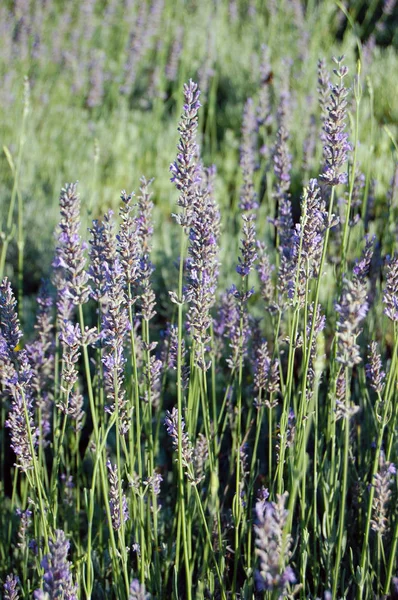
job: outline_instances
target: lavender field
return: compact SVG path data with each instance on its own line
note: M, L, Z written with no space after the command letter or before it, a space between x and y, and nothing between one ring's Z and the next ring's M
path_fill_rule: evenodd
M394 1L270 0L3 0L0 11L0 598L46 600L157 600L398 599L398 7Z

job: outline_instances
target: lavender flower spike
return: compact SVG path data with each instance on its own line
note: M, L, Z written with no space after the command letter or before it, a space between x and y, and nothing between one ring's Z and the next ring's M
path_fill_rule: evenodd
M131 581L129 595L129 600L150 600L151 596L146 591L144 584L140 584L140 582L136 579L135 579Z
M200 92L197 84L190 80L188 84L184 84L184 98L185 100L184 109L178 129L180 135L180 139L177 148L178 153L175 162L170 165L170 170L172 174L171 180L175 185L180 194L177 204L184 209L182 215L178 215L177 222L183 226L190 226L190 217L189 208L195 194L195 190L198 182L198 175L197 171L196 158L198 154L198 148L196 140L196 136L198 125L198 111L201 105L199 100Z
M0 330L3 337L7 343L9 350L12 351L16 348L22 336L19 321L16 310L16 301L13 294L9 280L5 277L0 286Z
M395 254L393 258L390 259L387 272L386 285L384 290L383 301L385 305L384 312L392 321L397 322L398 320L398 254Z
M346 366L351 367L361 362L359 347L356 343L356 339L360 332L359 325L366 315L368 310L368 306L366 290L364 286L359 280L355 279L351 282L345 278L340 303L335 305L338 314L337 327L337 338L338 342L337 351L337 361Z
M19 579L16 575L8 575L5 582L3 587L4 591L4 600L19 600L19 595L18 591Z
M119 530L122 525L122 521L125 522L129 519L129 514L126 497L122 492L121 499L119 492L119 479L116 464L113 467L109 459L107 465L109 476L110 487L109 496L109 502L112 521L112 525L115 530Z
M173 446L176 451L178 448L178 410L174 407L171 412L166 411L165 425L168 433L172 438ZM181 419L182 441L182 453L183 463L186 468L192 463L193 449L188 435L185 431L185 423L183 419Z
M347 114L346 110L347 104L346 98L348 93L347 89L343 86L343 80L348 72L348 68L342 65L344 56L337 59L333 58L338 68L334 70L334 74L339 78L340 82L336 85L332 85L331 90L330 103L327 108L328 115L324 122L325 142L324 150L325 164L320 179L327 185L334 186L340 184L346 183L348 174L340 172L347 160L347 153L351 150L351 146L348 141L348 135L345 131L345 122Z
M260 561L260 570L255 574L257 591L276 591L280 593L280 598L285 597L289 583L295 583L296 578L292 568L286 565L290 558L290 548L292 540L289 535L284 539L283 531L287 520L288 512L285 508L287 493L277 496L277 502L267 502L260 499L256 504L256 512L257 522L254 526L256 541L256 553Z
M70 544L62 530L56 530L54 538L49 543L49 553L45 555L41 563L44 570L43 581L44 579L43 589L34 591L34 600L43 600L47 598L65 600L77 600L77 585L74 583L71 570L72 564L67 558Z

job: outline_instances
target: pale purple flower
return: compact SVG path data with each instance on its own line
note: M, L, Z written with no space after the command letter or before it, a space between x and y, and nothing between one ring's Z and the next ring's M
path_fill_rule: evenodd
M87 105L90 109L101 105L103 101L104 91L104 78L105 52L96 50L93 54L89 67L90 74L89 77L89 83L90 87L87 101Z
M28 546L27 542L28 536L28 531L32 523L32 511L29 509L24 510L24 511L20 509L16 509L16 513L20 518L20 522L18 530L18 541L17 545L21 550L24 554Z
M258 394L254 402L257 409L265 406L270 409L275 407L278 403L274 398L271 403L268 397L271 394L276 394L279 390L279 364L277 359L272 361L268 351L268 343L265 341L257 348L254 369L254 389Z
M298 277L298 293L299 299L303 304L309 279L318 277L325 233L328 226L328 219L324 201L321 196L321 192L316 179L311 179L307 187L305 188L302 200L302 212L300 223L296 225L295 232L295 255L300 258Z
M392 321L397 322L398 320L398 253L389 259L387 266L387 273L386 282L384 290L383 300L385 307L384 312Z
M273 300L274 296L274 285L272 279L275 266L271 264L266 249L265 245L262 241L257 241L258 264L256 268L259 275L260 283L260 292L263 299L267 306L268 310L274 310Z
M240 209L243 211L250 211L258 208L257 197L254 187L254 181L253 181L256 164L255 152L256 148L256 136L257 124L254 105L252 98L249 98L246 102L244 109L241 134L242 140L240 148L240 165L243 177L243 183L240 195Z
M176 29L168 61L165 67L165 74L168 81L173 82L177 81L178 72L178 68L181 55L183 48L184 28L181 26L177 26Z
M179 436L178 433L178 410L174 407L171 412L166 410L166 416L164 421L168 435L172 438L173 447L175 451L178 451ZM183 418L181 420L181 434L182 458L184 467L188 470L192 462L193 453L194 451L191 442L187 433L185 430L185 422Z
M88 285L88 275L85 270L86 262L84 251L85 247L82 243L80 236L80 201L77 191L77 183L72 184L67 184L62 188L59 201L60 207L61 219L59 225L58 245L56 249L56 254L53 264L55 272L55 281L59 296L64 293L69 298L73 305L79 305L84 303L88 300L90 292Z
M335 308L338 315L337 324L337 353L336 360L345 366L351 367L361 362L360 350L356 340L361 331L359 327L368 312L368 307L366 288L359 280L354 279L351 281L344 279L342 292L340 302L335 304Z
M143 319L148 321L154 317L156 313L154 309L156 304L156 298L152 287L151 276L154 270L154 267L150 259L153 231L152 214L153 208L152 193L149 189L154 179L148 180L144 177L140 178L140 194L138 197L138 206L139 212L137 222L136 234L138 238L140 246L140 265L139 269L140 273L141 297L141 312Z
M108 458L107 463L108 474L110 487L109 492L109 504L112 521L112 525L115 530L119 530L122 526L129 518L127 499L122 490L123 480L120 483L121 494L119 488L119 477L117 467L116 465L113 466Z
M356 279L363 283L365 283L370 270L372 260L374 251L375 236L365 235L365 246L362 253L361 259L356 261L353 271L354 279Z
M198 148L196 139L198 124L198 111L201 105L199 100L200 92L196 83L190 80L188 84L184 84L184 109L178 129L180 135L180 139L177 148L177 157L174 163L170 164L170 170L172 174L171 180L175 185L180 194L177 204L183 208L183 212L176 217L177 222L184 227L191 225L191 212L190 208L195 198L197 187L199 181L197 169L197 164Z
M262 54L260 68L260 80L261 86L259 92L259 96L256 114L257 118L257 126L259 127L264 125L266 126L270 125L272 121L272 117L270 97L270 85L272 81L272 72L270 64L269 48L264 43L261 47Z
M131 581L129 595L129 600L150 600L151 597L150 594L146 593L145 585L140 583L136 578Z
M255 535L256 555L259 559L259 569L255 576L257 590L279 592L279 598L285 597L289 584L297 582L292 567L286 566L290 559L292 539L290 535L284 535L284 529L287 523L288 511L284 508L288 493L282 495L277 495L277 502L268 502L261 499L256 503L256 522L254 526Z
M132 286L134 292L140 277L140 261L141 249L139 239L137 235L138 221L134 216L133 193L127 195L125 191L121 191L121 199L123 203L120 209L121 224L117 238L119 246L120 259L124 270L125 276L126 284Z
M55 537L49 540L49 553L44 556L41 565L44 570L43 581L43 589L34 591L34 600L40 600L46 597L46 593L50 599L69 600L77 600L77 585L74 583L71 569L72 565L68 558L70 543L67 539L64 532L59 529L55 531Z
M318 63L318 86L317 90L321 115L322 130L321 137L322 142L325 143L326 139L324 128L326 122L328 117L328 106L330 90L330 80L329 73L327 69L325 60L319 58Z
M382 364L380 355L377 350L378 350L376 342L372 341L368 348L369 348L368 360L369 361L365 368L366 372L366 376L370 382L370 386L374 389L375 392L382 394L384 388L385 382L385 373L382 369Z
M163 480L163 478L161 474L155 471L152 476L151 476L146 480L144 481L144 485L148 485L153 493L156 495L160 495L160 489L161 483Z
M203 174L203 184L198 186L195 200L192 209L192 218L189 233L189 247L188 251L189 257L187 263L187 286L185 290L185 294L190 306L187 317L188 327L196 344L195 365L206 371L210 364L204 359L210 339L209 331L211 323L210 310L214 303L216 293L218 274L218 242L220 217L218 208L206 184L210 174L205 170Z
M126 435L131 423L129 405L126 395L126 391L123 385L125 360L123 352L124 340L130 329L130 325L126 305L124 270L117 255L111 264L105 263L104 267L107 290L107 306L102 318L102 341L104 345L104 354L102 360L104 367L104 378L107 397L111 402L111 406L107 410L112 414L115 410L117 405L119 420L119 430L121 435Z
M11 378L6 381L6 390L11 396L11 408L5 424L10 430L11 440L11 448L13 449L17 459L16 466L24 472L33 467L32 443L34 453L38 440L38 430L34 423L33 414L33 403L30 384L32 376L31 368L25 351L21 351L18 356L18 372L14 369Z
M241 254L238 258L239 263L236 269L237 273L243 277L248 276L252 270L255 262L257 258L256 241L255 215L253 214L245 215L247 214L242 214L243 226L243 238L241 238L241 245L240 250Z
M380 465L379 472L375 474L373 483L374 487L373 512L372 514L371 525L372 529L382 536L386 533L388 526L387 506L389 503L392 496L391 487L396 476L397 471L394 464L385 460L383 451L380 456Z
M342 172L343 167L347 161L348 152L352 149L348 141L348 135L345 131L346 126L345 122L347 114L347 103L346 99L348 92L343 83L343 79L347 75L348 71L347 67L341 65L345 57L333 58L338 67L333 72L339 79L339 83L331 86L330 101L327 107L328 115L324 122L324 155L325 163L320 178L324 184L333 186L347 182L347 174Z
M12 352L17 347L22 336L22 334L16 309L16 301L11 288L9 280L5 277L0 285L0 328L1 334L6 342L9 350Z
M20 582L18 576L12 574L7 576L3 587L4 593L4 597L3 595L4 600L19 600L19 592L18 590Z

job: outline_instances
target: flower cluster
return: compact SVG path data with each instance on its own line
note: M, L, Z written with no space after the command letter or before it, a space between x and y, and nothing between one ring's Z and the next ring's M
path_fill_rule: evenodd
M122 490L123 481L119 482L118 470L116 465L113 466L108 458L107 465L110 486L109 493L109 503L113 529L118 530L122 527L122 523L126 522L129 518L129 514L126 496L125 495Z
M44 556L41 565L44 571L43 580L43 589L34 591L34 600L44 600L47 598L58 598L64 600L77 600L77 586L73 581L71 567L71 563L68 559L68 555L70 544L62 530L56 530L54 538L49 541L49 553Z
M295 583L296 578L292 568L286 565L290 558L291 536L284 534L288 513L285 507L287 493L277 496L277 502L268 502L261 499L256 503L256 522L254 526L256 547L255 552L260 561L259 569L256 573L256 586L258 591L270 591L279 593L279 598L285 597L289 584Z
M325 142L324 149L325 164L320 178L323 183L330 186L347 183L347 174L342 172L342 168L347 160L347 154L351 150L351 146L348 141L348 134L344 132L346 126L345 122L347 115L347 100L348 90L343 86L343 81L348 72L348 68L343 65L344 56L333 59L337 66L333 73L339 78L339 83L331 86L330 102L327 108L328 114L324 122Z
M190 226L191 222L191 208L199 181L197 167L198 145L197 147L196 137L198 125L198 111L201 105L199 100L200 92L197 84L190 80L188 84L184 84L184 98L185 100L184 109L178 129L180 135L180 139L177 148L178 153L175 162L171 164L170 169L172 176L171 180L175 185L180 194L177 204L183 208L183 212L176 217L177 222L184 227Z

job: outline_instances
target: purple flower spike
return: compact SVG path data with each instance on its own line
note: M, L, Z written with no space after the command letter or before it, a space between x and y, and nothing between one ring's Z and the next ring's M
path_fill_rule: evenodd
M198 146L196 141L196 137L198 125L198 111L201 105L199 100L200 92L197 84L190 80L188 84L184 84L184 109L178 129L180 135L180 139L177 148L177 157L174 163L171 164L170 169L172 175L171 180L175 185L180 194L177 204L183 208L183 213L177 216L177 222L181 225L185 227L190 225L191 218L190 207L194 199L196 187L199 182L197 167Z
M4 591L4 600L19 600L19 594L18 590L19 584L19 578L15 575L8 575L5 582L3 587Z
M22 336L19 321L16 310L16 301L13 294L9 280L5 277L0 286L0 332L7 343L9 351L14 351L18 344Z
M151 598L150 594L146 593L146 590L144 584L142 584L136 579L135 579L131 581L129 593L129 600L148 600Z
M352 282L345 278L340 302L335 304L336 312L338 313L337 328L337 361L344 366L351 367L361 362L360 350L356 340L360 332L359 326L367 314L369 306L367 300L367 295L365 285L355 278Z
M254 187L253 178L256 167L255 154L256 137L257 123L253 101L250 97L246 102L243 115L242 134L242 141L240 151L240 165L243 176L243 182L240 199L240 209L243 211L250 211L258 208Z
M343 84L343 80L348 72L348 68L342 65L343 57L337 59L333 59L337 66L333 73L340 79L338 84L331 86L330 104L327 107L328 114L324 122L324 143L325 141L324 152L325 164L320 178L324 184L331 186L347 183L347 174L342 172L342 168L347 161L348 152L352 149L348 141L348 134L345 133L347 110L346 112L347 103L346 99L348 92Z
M398 320L398 254L395 254L389 261L387 269L387 275L383 298L383 301L385 305L384 312L392 321L397 322Z
M62 530L56 530L54 538L49 541L49 553L45 555L41 563L44 570L43 581L44 579L43 589L34 591L34 600L41 600L47 597L54 599L65 600L77 600L77 586L73 581L71 569L72 565L68 559L68 555L70 544Z
M112 521L112 525L115 530L119 530L124 522L126 522L129 518L129 514L126 495L122 493L120 498L119 489L119 478L116 464L113 467L109 459L107 465L109 476L110 487L109 494L109 502ZM121 485L124 484L122 480Z
M285 508L287 493L277 496L277 502L268 502L261 497L256 504L256 513L257 521L254 527L256 539L256 553L260 561L260 569L255 575L257 591L277 591L282 595L279 597L285 597L289 584L297 581L292 569L288 566L282 570L282 564L287 564L291 555L290 549L292 541L290 534L284 537L284 530L287 520L288 512Z
M85 270L86 260L84 254L84 246L81 241L79 230L80 230L80 200L76 190L77 184L67 184L61 191L60 200L59 198L61 218L59 225L58 246L56 250L56 256L53 262L53 266L55 270L55 282L60 298L64 295L70 300L73 305L79 305L87 302L90 292L88 285L88 275Z

